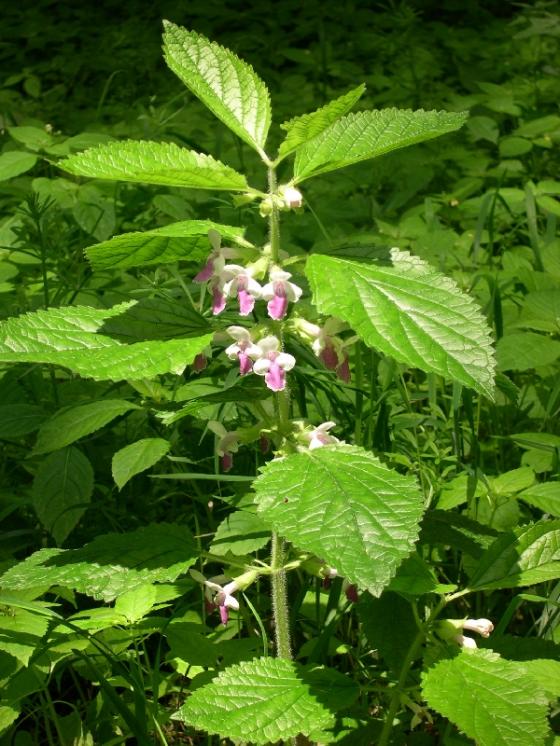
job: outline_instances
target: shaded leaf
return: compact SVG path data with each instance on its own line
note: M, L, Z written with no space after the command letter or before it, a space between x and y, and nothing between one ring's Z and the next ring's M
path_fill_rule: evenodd
M112 472L115 482L120 490L133 476L150 468L156 463L169 451L170 445L169 441L161 438L146 438L137 441L121 449L114 454L112 461Z
M216 531L210 549L211 554L223 556L229 553L239 556L246 555L265 547L270 540L270 533L262 519L253 512L246 510L239 510L229 515L221 522Z
M42 408L36 405L22 403L20 404L8 404L0 407L0 437L5 438L14 438L26 435L37 430L46 417Z
M499 340L496 349L496 356L499 370L513 370L524 371L554 363L560 358L560 343L544 335L531 332L519 332L506 335Z
M34 166L37 161L37 156L30 153L19 151L9 151L0 154L0 181L8 180L29 171Z

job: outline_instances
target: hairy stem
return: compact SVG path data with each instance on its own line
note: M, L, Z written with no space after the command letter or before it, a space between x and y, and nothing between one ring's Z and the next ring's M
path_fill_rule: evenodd
M271 565L272 569L272 599L277 657L292 659L287 596L286 575L283 565L284 561L284 540L274 531L272 537Z

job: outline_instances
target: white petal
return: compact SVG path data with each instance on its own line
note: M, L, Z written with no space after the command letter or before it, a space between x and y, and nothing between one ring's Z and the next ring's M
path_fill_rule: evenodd
M269 352L278 351L280 347L280 343L278 339L274 336L268 336L258 341L258 345L262 351L263 354L267 354Z
M287 281L291 277L291 273L285 271L278 268L274 268L269 272L269 276L272 284L277 281Z
M287 353L281 353L277 356L276 361L280 367L287 371L293 369L296 363L295 357Z
M259 283L255 280L249 276L247 284L247 290L252 296L256 298L260 298L261 293L262 289Z
M240 348L237 344L233 344L231 345L225 349L225 353L228 357L230 359L236 359L239 352L240 352Z
M224 605L235 610L239 610L239 603L237 599L232 595L228 595L226 594L223 604Z
M226 331L232 338L238 341L251 341L251 337L249 331L244 327L234 325L227 328Z
M215 434L220 437L224 437L227 432L224 426L219 422L211 420L207 424L208 428Z
M261 298L265 300L270 300L275 296L273 285L272 283L268 283L261 288Z
M267 373L270 367L270 361L265 358L261 358L256 360L253 366L253 371L255 374L263 376Z
M210 229L208 233L208 237L211 244L215 252L219 251L221 243L221 237L219 233L214 229Z
M293 283L287 282L285 284L287 298L292 302L297 302L301 296L303 292L301 288Z
M328 421L319 425L316 429L322 432L327 432L331 429L336 426L336 423L332 421Z

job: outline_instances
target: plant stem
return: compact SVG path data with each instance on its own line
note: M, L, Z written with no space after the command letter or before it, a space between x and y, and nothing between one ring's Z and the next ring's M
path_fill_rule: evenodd
M279 257L280 242L279 219L279 211L277 205L273 202L269 218L269 237L272 263L277 265ZM275 168L271 166L268 170L268 175L269 195L273 198L277 191L277 177Z
M284 555L284 540L274 531L272 537L271 563L272 571L272 602L274 621L277 657L292 660L286 583L286 573L283 567Z
M398 681L394 688L391 700L379 741L377 746L387 746L393 726L393 722L399 708L400 702L400 696L404 689L409 672L418 652L424 641L428 630L432 622L439 614L449 600L443 597L432 611L414 639L404 659Z

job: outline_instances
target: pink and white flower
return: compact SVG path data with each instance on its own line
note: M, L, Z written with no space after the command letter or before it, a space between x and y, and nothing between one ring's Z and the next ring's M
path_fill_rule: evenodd
M212 246L212 251L209 255L205 265L194 278L194 281L200 283L208 281L214 276L219 275L225 264L225 259L237 257L239 253L236 249L228 247L221 247L221 238L219 233L212 228L207 235Z
M221 621L224 626L227 624L229 617L229 609L239 610L239 602L232 594L239 590L238 583L234 580L222 586L215 581L223 576L208 580L202 574L195 570L191 569L190 574L196 581L205 585L205 596L210 606L218 608Z
M339 378L347 383L350 381L350 373L348 353L346 347L355 340L355 337L345 341L336 335L344 327L343 323L334 318L330 318L320 330L312 343L312 348L314 352L322 361L327 369L336 371Z
M478 647L476 642L473 638L459 634L454 637L455 642L465 649L475 649Z
M338 439L329 434L329 430L336 426L336 423L332 421L326 421L309 432L304 432L304 436L309 442L308 448L311 450L327 445L341 443Z
M250 333L246 328L238 326L230 326L226 331L236 342L225 349L225 353L231 359L238 359L240 367L240 375L245 375L249 373L253 370L253 359L257 359L262 353L260 347L253 343Z
M494 625L490 620L483 618L479 619L469 619L465 620L462 624L463 629L466 630L476 632L485 638L488 638L494 629Z
M223 287L223 293L225 297L237 297L239 304L239 312L241 316L247 316L252 312L256 299L260 298L262 289L259 283L252 277L251 270L238 265L225 265L220 274L225 281Z
M258 342L258 346L260 349L260 355L253 365L253 372L257 374L265 377L265 381L268 388L275 392L284 390L286 386L286 371L291 370L295 366L296 360L292 355L280 351L280 341L274 336L268 336Z
M302 205L303 197L301 192L296 188L290 185L284 185L279 187L279 193L283 200L285 208L291 209L300 208Z
M261 289L261 297L265 300L269 301L267 305L268 315L275 320L281 320L286 315L289 302L297 302L302 294L302 289L293 283L289 282L291 274L282 270L278 267L274 267L270 270L269 277L270 281Z
M232 468L233 462L233 454L238 452L239 446L239 431L227 431L221 423L216 421L208 421L208 427L219 439L216 445L216 453L220 458L223 471L226 472Z

